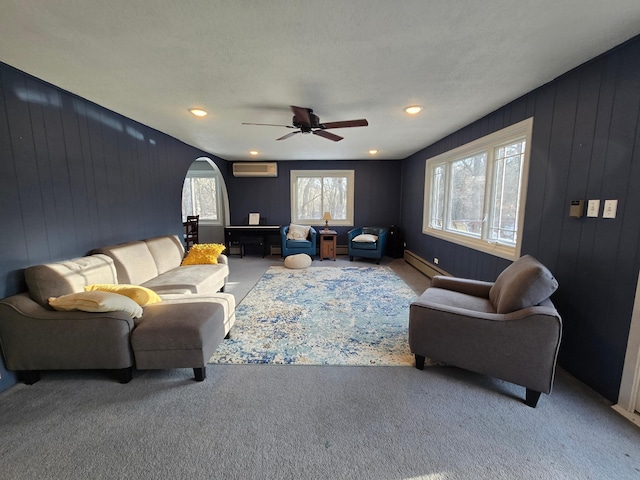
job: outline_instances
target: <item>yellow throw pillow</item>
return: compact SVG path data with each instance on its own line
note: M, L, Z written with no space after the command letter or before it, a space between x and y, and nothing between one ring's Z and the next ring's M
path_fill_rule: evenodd
M142 316L143 312L142 307L131 299L123 295L109 292L95 291L89 291L70 294L57 297L49 297L49 304L54 310L61 311L72 311L76 310L88 312L100 312L121 311L129 313L134 318L138 318Z
M94 284L83 287L85 291L100 291L116 293L126 296L135 301L138 305L143 306L158 303L162 301L158 294L152 290L142 286L126 284Z
M190 248L188 253L182 262L182 265L214 264L218 264L217 260L219 256L226 248L223 244L214 243L212 244L195 244Z

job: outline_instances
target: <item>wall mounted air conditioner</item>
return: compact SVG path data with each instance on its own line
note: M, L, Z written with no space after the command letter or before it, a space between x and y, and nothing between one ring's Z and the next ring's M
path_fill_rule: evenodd
M277 177L277 163L273 162L237 162L232 165L234 177Z

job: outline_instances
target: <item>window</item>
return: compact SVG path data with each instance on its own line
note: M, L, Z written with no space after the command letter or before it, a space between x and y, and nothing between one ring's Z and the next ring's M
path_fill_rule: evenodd
M529 148L533 123L531 118L426 161L425 200L423 233L508 259L519 258L525 199L529 159Z
M323 212L329 212L332 218L329 225L353 226L354 184L354 170L291 170L291 221L295 223L324 225Z
M187 173L183 186L182 201L182 210L183 222L188 215L199 215L199 222L203 224L215 225L221 224L220 211L219 177L217 173L207 161L202 161L198 160L192 165Z

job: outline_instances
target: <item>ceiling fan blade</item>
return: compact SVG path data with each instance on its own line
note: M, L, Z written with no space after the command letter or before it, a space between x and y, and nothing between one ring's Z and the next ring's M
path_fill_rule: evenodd
M368 126L368 121L365 119L359 119L355 120L332 122L322 123L319 128L326 129L340 128L355 127Z
M242 125L249 125L268 126L282 127L291 128L296 128L290 125L271 124L257 123L247 123L243 122Z
M309 109L295 106L291 106L291 109L297 121L301 124L307 126L311 126L311 122L309 114Z
M287 134L281 137L276 139L277 141L282 140L288 139L289 138L301 132L302 131L298 130Z
M335 142L339 141L343 139L343 137L334 134L323 130L314 130L313 133L314 134L333 141Z

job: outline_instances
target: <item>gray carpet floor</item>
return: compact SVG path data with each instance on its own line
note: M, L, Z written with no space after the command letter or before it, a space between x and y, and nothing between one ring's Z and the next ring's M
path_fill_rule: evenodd
M33 386L19 385L0 395L0 479L417 479L440 480L465 479L640 479L640 429L613 411L608 403L575 380L560 372L552 395L542 397L536 410L521 403L525 389L450 367L431 367L422 372L410 367L343 367L243 365L210 365L206 382L194 382L190 369L138 372L130 383L122 386L99 372L54 372L44 374L42 380Z
M513 479L640 479L640 429L613 411L607 401L559 369L553 393L542 396L536 410L523 405L524 388L451 367L428 367L423 372L411 367L349 367L245 365L210 365L205 382L194 382L191 369L136 372L130 384L120 385L103 372L44 372L41 381L32 386L18 385L0 394L0 479L390 479L394 480ZM261 259L240 264L244 259L232 259L238 283L228 287L239 298L251 288L243 284L278 259Z

